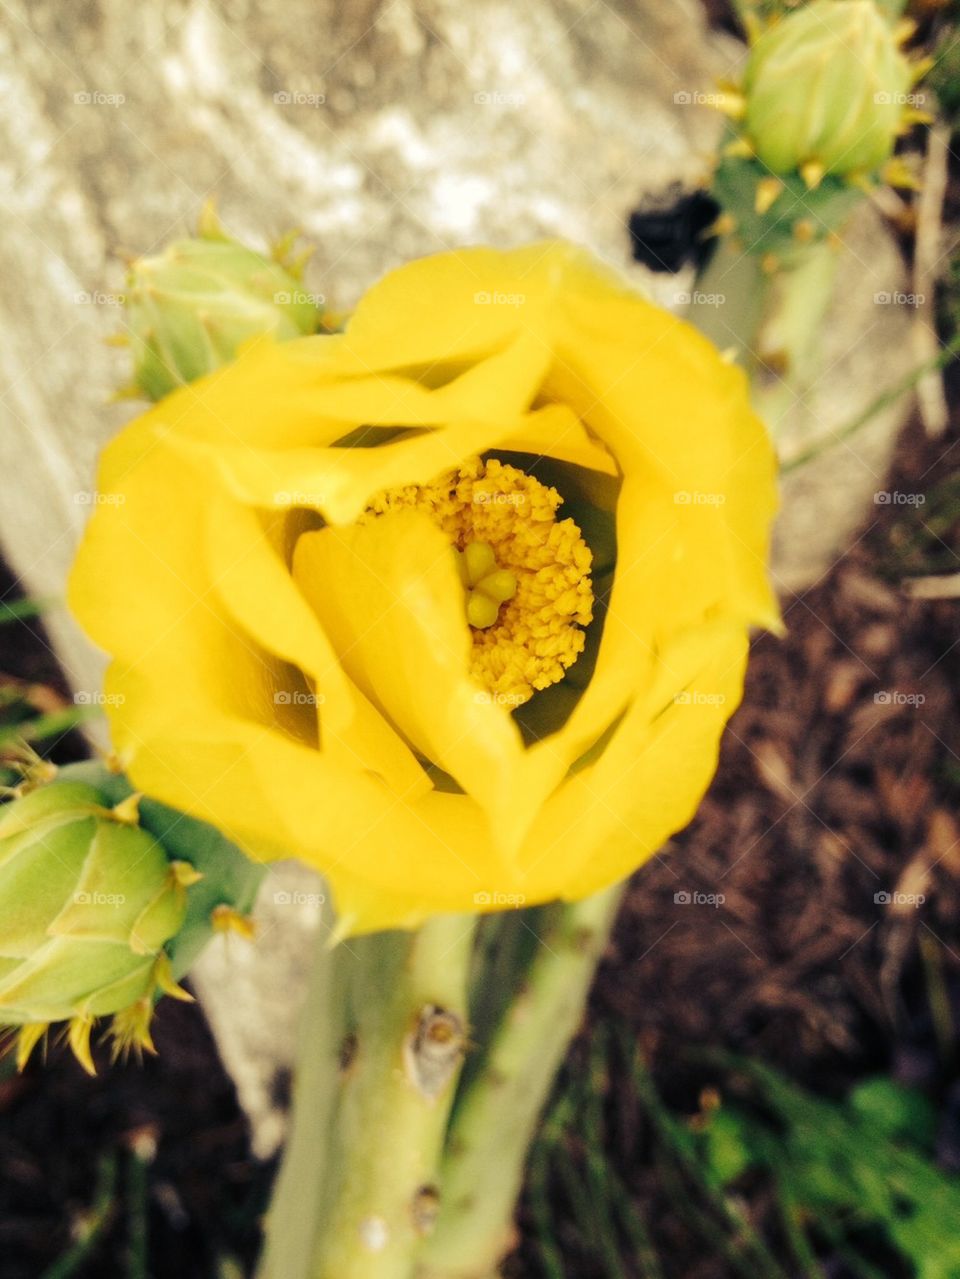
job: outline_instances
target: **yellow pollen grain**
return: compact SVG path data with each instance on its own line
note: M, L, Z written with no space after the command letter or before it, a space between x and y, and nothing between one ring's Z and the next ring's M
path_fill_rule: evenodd
M591 553L573 520L555 518L562 499L557 491L517 468L494 459L473 458L431 484L406 486L386 491L372 501L363 519L411 506L428 514L459 552L472 543L484 543L492 547L498 568L516 576L516 592L501 604L494 624L470 628L473 642L471 676L480 686L512 706L519 706L537 692L559 682L584 649L586 627L592 619Z

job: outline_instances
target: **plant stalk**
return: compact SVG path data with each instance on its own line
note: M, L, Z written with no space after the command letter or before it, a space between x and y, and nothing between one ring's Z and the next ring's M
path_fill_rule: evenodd
M720 243L710 263L699 276L687 317L722 350L732 349L750 376L755 410L766 423L776 443L782 441L784 420L814 383L820 372L820 337L835 290L839 253L830 242L820 242L799 248L771 274L765 271L758 256L741 250L726 236Z
M524 982L513 998L487 1050L483 1064L459 1101L452 1119L440 1172L441 1208L436 1228L425 1246L415 1273L418 1279L495 1279L499 1263L513 1242L513 1219L531 1143L543 1108L570 1043L579 1028L597 964L605 948L623 891L621 884L585 901L553 908Z
M437 1215L437 1164L466 1042L468 972L475 919L467 916L438 916L413 933L391 932L345 941L329 952L322 941L303 1018L290 1137L267 1226L267 1243L259 1279L412 1279L416 1256Z

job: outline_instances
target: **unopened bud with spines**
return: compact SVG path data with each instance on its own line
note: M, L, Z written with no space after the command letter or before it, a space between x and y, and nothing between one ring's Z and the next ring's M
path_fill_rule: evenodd
M813 186L825 173L839 176L871 174L891 156L908 101L914 71L898 46L896 32L873 0L814 0L763 30L751 48L743 85L743 132L761 162L775 174L806 171Z
M897 135L916 120L929 118L915 106L923 96L908 91L926 69L923 63L911 63L899 48L904 35L875 0L814 0L751 31L751 47L742 86L728 86L721 107L733 120L713 176L712 191L723 211L712 232L731 239L734 250L758 256L769 271L807 260L809 246L835 241L851 213L878 179L902 186L915 184L904 162L893 153Z
M202 217L198 236L176 241L158 255L136 259L129 268L125 301L127 338L133 350L134 374L129 393L156 400L231 361L243 343L268 333L279 341L316 332L323 318L319 298L305 292L300 275L303 261L291 258L289 237L279 243L275 257L266 257L226 234L208 205Z
M187 861L171 861L161 845L138 825L136 796L109 808L96 788L83 782L51 781L0 807L0 1025L17 1035L19 1065L24 1065L36 1043L52 1023L66 1023L68 1039L81 1065L93 1073L89 1036L97 1018L111 1015L115 1050L152 1050L150 1027L154 1002L161 992L187 999L191 998L174 981L164 946L178 933L185 917L187 888L201 877Z

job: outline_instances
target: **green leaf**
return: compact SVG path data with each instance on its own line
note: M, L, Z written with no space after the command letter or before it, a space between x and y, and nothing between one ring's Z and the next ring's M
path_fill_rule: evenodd
M714 1113L706 1130L706 1152L709 1171L720 1186L725 1186L735 1180L755 1162L755 1156L750 1147L748 1131L741 1117L730 1109L724 1107Z
M27 620L38 616L50 606L51 601L25 598L11 601L0 601L0 624Z
M877 1136L893 1139L906 1138L915 1144L931 1150L935 1135L936 1117L929 1101L921 1092L903 1087L887 1077L878 1077L863 1082L854 1089L848 1100L854 1115L867 1123Z

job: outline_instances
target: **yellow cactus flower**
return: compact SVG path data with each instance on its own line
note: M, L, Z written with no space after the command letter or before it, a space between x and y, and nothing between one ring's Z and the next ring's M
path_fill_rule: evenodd
M503 252L471 247L414 262L388 275L364 297L342 335L250 342L234 363L176 392L127 427L103 455L98 503L71 579L72 609L111 657L107 701L116 747L137 788L216 825L259 858L297 856L330 878L345 933L417 924L429 915L583 897L625 876L690 819L715 767L720 731L740 698L749 625L779 626L765 565L775 501L774 457L763 427L749 408L746 379L690 327L637 294L585 252L560 242Z

